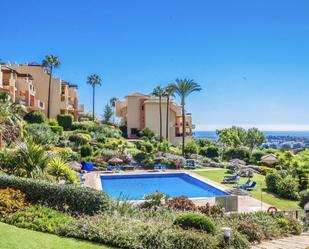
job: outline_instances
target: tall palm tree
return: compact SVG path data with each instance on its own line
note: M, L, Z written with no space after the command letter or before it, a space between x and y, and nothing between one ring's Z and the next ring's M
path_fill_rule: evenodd
M48 118L50 118L51 94L51 86L53 70L54 68L58 68L60 65L61 64L59 58L53 55L47 55L43 61L42 62L42 66L46 68L49 72L49 79L48 96L48 109L47 114Z
M159 97L159 124L160 124L159 128L160 138L160 142L162 142L162 97L164 94L164 88L163 88L159 86L158 86L153 90L152 95L153 95L157 97Z
M167 108L166 111L166 139L168 142L169 134L169 112L170 102L170 98L174 96L175 89L173 85L174 84L169 84L164 90L164 97L166 97L167 104L166 107Z
M110 100L110 104L113 109L113 123L115 123L115 113L116 101L117 101L119 100L115 97L112 97Z
M102 81L99 75L95 74L91 74L93 75L89 75L87 79L87 84L91 85L93 88L93 122L95 119L95 89L96 85L101 86L101 83Z
M192 93L194 92L201 91L202 89L200 85L193 80L191 79L176 79L175 83L171 85L173 85L175 92L180 98L181 99L182 113L182 155L184 156L185 139L186 133L186 120L185 105L185 101L188 96Z

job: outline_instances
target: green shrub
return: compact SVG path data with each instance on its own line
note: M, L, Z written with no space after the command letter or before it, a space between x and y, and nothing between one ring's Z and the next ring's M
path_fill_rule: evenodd
M72 126L72 130L88 130L92 127L96 126L97 124L95 122L91 121L84 121L80 122L73 122Z
M59 136L55 133L52 130L50 126L44 123L40 124L30 124L25 127L25 129L27 133L36 143L44 145L47 144L57 144L59 140Z
M87 134L79 133L75 134L73 134L69 136L69 141L73 142L78 145L83 145L89 143L91 139L91 136Z
M71 217L65 214L61 213L49 208L37 205L33 206L29 206L31 207L24 211L19 211L12 215L7 217L3 220L7 223L18 227L23 228L44 232L59 234L61 227L65 224L70 224L74 221Z
M80 159L80 153L74 151L69 147L53 147L52 150L56 155L57 156L61 157L64 161L68 162L73 161L79 161Z
M144 196L144 200L146 200L139 206L142 208L156 208L162 206L167 200L167 196L161 193L157 192L150 194Z
M88 239L97 242L121 248L136 249L196 249L218 249L218 241L217 237L203 232L187 230L172 227L164 222L154 222L135 219L117 215L102 214L91 217L84 217L78 218L74 224L66 225L63 230L62 235L83 239Z
M280 196L288 199L295 200L299 199L299 195L298 190L299 185L297 179L290 175L287 176L281 179L280 180L277 184L277 192Z
M146 153L152 153L154 149L154 147L152 143L148 141L138 141L136 144L137 149L138 149Z
M51 126L58 126L58 121L55 119L48 119L44 122Z
M21 191L17 189L9 188L1 189L0 187L0 217L7 216L12 214L20 210L25 210L28 206L28 205L25 199L25 194L21 192Z
M236 231L235 230L232 234L231 243L232 248L237 249L247 249L251 248L251 244L249 242L245 237L245 236ZM220 246L219 248L221 248Z
M297 220L291 217L286 217L288 224L288 226L289 234L298 235L300 235L302 233L303 229L303 227L301 223Z
M57 118L58 124L64 128L64 130L70 130L72 127L73 120L73 116L69 114L70 115L58 115Z
M70 183L76 183L78 182L78 178L76 172L70 168L68 164L60 157L53 157L49 162L47 167L47 171L49 175L53 176L58 182L62 179L63 179Z
M266 155L266 152L261 150L255 150L251 153L250 162L250 163L255 164L259 164L262 156Z
M244 234L250 242L256 242L254 241L260 242L263 238L263 234L259 231L261 231L261 229L260 225L252 221L242 221L238 224L237 231L240 232L242 234Z
M9 187L18 189L25 193L27 201L34 204L42 204L52 208L85 214L93 214L98 212L102 210L106 210L109 206L109 199L106 194L101 191L89 188L77 186L78 185L62 185L49 183L47 182L30 179L26 179L12 176L0 175L0 188L5 188Z
M300 194L300 202L299 204L303 209L304 207L308 202L309 204L309 189L307 190L301 191Z
M25 143L19 145L17 152L16 150L16 155L18 167L18 171L17 172L19 176L21 176L31 178L37 178L43 176L49 159L49 155L47 153L45 149L42 145L36 144L34 141L30 140Z
M192 154L197 154L199 153L199 149L200 149L198 144L194 141L189 141L191 142L187 142L185 145L185 149L184 150L186 155L189 156Z
M50 127L52 131L60 136L64 135L63 134L63 127L61 126L56 126L58 125L54 126L50 126Z
M147 128L145 128L141 131L139 133L139 137L143 138L144 139L150 140L156 137L155 133L153 131L146 127Z
M0 149L0 171L2 171L8 174L14 174L17 172L18 166L16 151L17 150L6 149L8 148L4 148Z
M158 143L157 148L159 149L157 150L165 153L168 152L170 147L170 143L165 139L162 141L164 142Z
M200 155L210 158L215 158L219 157L219 148L216 146L210 146L208 147L202 147L200 150Z
M29 123L44 123L46 118L45 119L45 115L41 112L35 111L27 113L24 117L24 120L28 122Z
M265 179L267 188L270 192L277 193L278 191L278 183L281 179L281 175L276 171L272 172L267 174Z
M249 161L250 155L250 150L244 147L241 147L237 148L228 148L224 150L223 155L223 159L227 161L228 161L232 159L239 159L247 161Z
M276 170L265 166L260 166L259 169L258 169L261 174L266 176L266 175L275 171Z
M81 153L81 157L83 157L92 156L93 152L93 151L92 147L88 144L82 146L80 151Z
M175 225L178 225L184 229L188 229L193 228L200 230L205 231L214 235L216 228L212 221L206 216L201 214L195 213L184 213L179 215L178 215L174 222Z

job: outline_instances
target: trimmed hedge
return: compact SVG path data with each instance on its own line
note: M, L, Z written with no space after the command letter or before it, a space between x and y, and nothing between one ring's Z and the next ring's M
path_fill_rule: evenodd
M69 114L67 115L58 115L57 118L58 124L64 128L64 130L71 130L73 122L73 116Z
M82 146L80 151L81 155L81 157L85 157L92 156L93 152L93 151L92 147L88 144Z
M13 176L0 175L0 188L6 188L8 187L18 189L25 193L27 201L33 204L42 204L55 209L68 211L74 213L92 215L100 211L109 209L109 199L107 195L100 191L86 187L82 187L75 185L58 185L38 180L21 178Z
M63 127L61 126L55 125L57 126L50 126L50 127L52 131L60 136L64 135L63 134Z
M35 111L27 113L24 117L24 120L28 122L29 123L44 123L46 118L44 114L43 113L36 111Z
M174 222L175 225L178 225L184 229L188 229L193 228L200 230L205 231L214 235L216 228L212 221L206 216L201 214L195 213L183 213L179 215L178 215Z

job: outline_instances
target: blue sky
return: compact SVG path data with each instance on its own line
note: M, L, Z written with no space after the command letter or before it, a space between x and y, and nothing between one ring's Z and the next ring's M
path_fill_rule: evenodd
M102 113L103 107L112 96L120 98L131 92L140 92L149 93L158 84L163 85L183 77L191 78L201 84L203 91L188 98L188 111L192 112L194 121L199 129L211 129L231 125L257 126L265 130L275 129L288 130L309 130L309 2L305 0L193 0L189 1L173 0L149 0L79 1L37 1L1 1L1 15L0 56L1 60L21 63L35 61L40 62L47 53L59 56L63 64L55 73L62 78L79 85L80 102L85 104L87 110L91 111L91 89L85 83L87 75L95 72L103 77L103 85L97 89L96 109L98 113Z

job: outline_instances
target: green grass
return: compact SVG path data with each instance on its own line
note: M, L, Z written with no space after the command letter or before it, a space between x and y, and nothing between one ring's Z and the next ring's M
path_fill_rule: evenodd
M107 249L112 247L103 246L103 245L69 238L65 238L54 235L19 228L2 223L0 223L0 249L57 249L61 248L62 249Z
M262 201L268 204L276 207L280 209L281 210L291 210L300 209L300 208L297 201L293 201L285 199L282 198L274 194L267 191L265 181L265 176L259 174L255 174L252 180L257 182L257 187L253 190L251 190L252 196L257 199L260 200L262 195ZM219 169L221 170L201 171L193 171L196 173L204 177L212 180L216 182L221 183L224 175L228 175L225 169ZM241 177L240 182L241 183L245 182L248 179L244 177ZM233 184L223 184L229 187L233 187L235 185ZM262 193L261 195L261 191L262 189Z

